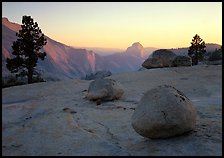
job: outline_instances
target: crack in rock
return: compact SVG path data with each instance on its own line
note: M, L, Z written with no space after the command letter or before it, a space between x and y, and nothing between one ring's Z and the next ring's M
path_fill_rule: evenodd
M99 122L93 121L96 123L102 126L106 129L106 132L109 136L112 143L116 145L115 146L119 148L119 149L123 149L122 148L119 144L118 140L110 130L110 128L103 124ZM74 121L76 125L76 128L80 128L79 129L93 135L98 137L100 138L102 137L100 137L94 133L95 132L91 129L85 128L80 125L79 120L81 119L77 118L78 119L73 118ZM69 112L68 115L72 116Z
M138 104L138 101L132 100L125 100L124 102L136 104Z
M69 123L69 126L74 127L74 124L75 122L75 127L85 132L87 132L87 133L98 137L94 132L92 129L85 128L81 126L79 122L80 118L79 117L75 118L73 117L72 113L68 113L68 122L72 121L73 122L74 121L74 123L71 123L73 124Z
M78 113L76 111L67 107L62 109L64 112L74 113Z
M167 114L163 111L161 111L163 114L164 119L167 123L168 122L167 118Z
M106 133L108 134L110 138L109 139L110 141L109 142L115 145L115 147L119 148L121 150L126 152L128 156L129 155L130 156L131 154L129 153L121 147L118 141L118 140L110 130L110 128L103 124L95 121L93 121L93 122L98 124L102 126L106 129ZM87 133L95 136L99 138L100 140L102 137L103 136L99 136L95 133L94 132L92 129L90 129L82 127L80 123L79 122L80 118L73 118L71 113L68 113L69 117L70 115L69 119L70 118L72 117L74 122L75 122L76 126L76 128L77 128ZM70 126L72 125L70 124L69 124ZM74 128L74 123L73 125Z
M110 128L103 124L99 122L95 122L97 123L105 128L107 133L110 137L112 143L113 142L118 148L122 149L122 148L119 144L118 140L110 130Z

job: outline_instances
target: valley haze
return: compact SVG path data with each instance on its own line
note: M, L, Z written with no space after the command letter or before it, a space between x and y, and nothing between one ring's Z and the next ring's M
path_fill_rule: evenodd
M144 48L139 42L135 42L131 44L127 49L123 51L119 49L113 48L99 48L90 47L82 48L72 47L54 40L45 35L47 39L47 43L43 48L47 55L46 59L43 61L38 60L37 68L42 74L44 79L47 81L57 80L72 79L77 78L75 79L85 78L86 75L99 71L104 70L109 71L113 74L125 72L138 71L142 67L141 65L146 58L159 48L152 47L148 47ZM6 68L6 58L11 57L12 47L11 49L12 44L16 39L16 32L22 28L18 23L10 22L5 16L2 19L2 76L5 77L12 75ZM188 48L182 48L178 49L171 49L175 54L187 56ZM206 44L206 49L210 51L214 51L215 49L219 49L221 46L217 44Z

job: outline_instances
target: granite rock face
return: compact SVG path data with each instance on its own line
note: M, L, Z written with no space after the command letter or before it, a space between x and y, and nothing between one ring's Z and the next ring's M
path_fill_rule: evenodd
M160 49L155 51L154 51L152 55L152 58L159 59L161 59L163 64L163 67L171 67L172 65L173 60L175 59L177 55L171 51L166 49Z
M196 119L196 110L194 106L190 100L182 92L171 86L165 85L163 86L159 86L146 92L144 96L143 96L133 114L132 119L132 125L136 132L145 137L152 138L165 138L183 134L194 129L195 129Z
M142 65L144 67L148 69L153 68L170 67L172 67L173 63L172 65L174 59L175 59L177 55L171 51L166 49L160 49L155 51L154 51L152 55L152 57L150 57L143 62Z
M108 77L122 84L124 92L125 92L119 100L102 102L102 106L96 106L94 102L84 99L91 81L77 79L53 82L43 82L20 86L16 86L2 89L2 155L5 156L222 156L222 122L222 108L222 65L197 65L186 67L174 67L170 69L150 69L128 73L114 74ZM131 118L140 100L146 91L160 85L171 85L186 95L193 103L197 109L197 117L195 130L185 134L167 139L148 139L136 133L131 124Z
M136 42L131 45L133 46L128 47L125 53L135 56L142 58L145 56L145 52L144 47L138 42Z
M145 60L142 65L143 67L148 69L153 68L162 68L163 66L162 60L161 59L153 58L149 58Z

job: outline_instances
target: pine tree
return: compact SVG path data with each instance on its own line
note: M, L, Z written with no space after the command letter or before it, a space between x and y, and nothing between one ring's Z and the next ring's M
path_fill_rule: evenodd
M222 60L222 45L220 49L215 48L217 49L216 50L212 52L211 53L210 57L207 59L210 61Z
M17 40L13 42L12 49L13 49L12 53L15 57L11 59L7 58L6 61L6 66L8 70L12 73L16 73L16 77L20 77L27 76L28 82L28 83L32 83L33 81L33 75L38 74L38 75L40 74L36 71L36 67L38 59L39 57L42 61L43 60L45 59L46 53L40 51L47 42L47 40L41 30L38 26L37 22L34 22L31 16L26 16L25 14L22 18L22 22L21 29L18 34L16 32Z
M188 50L188 54L192 59L192 65L196 65L199 63L197 62L203 60L203 59L206 52L205 48L206 46L205 47L205 42L201 39L199 35L196 34L193 38L191 44L191 45Z

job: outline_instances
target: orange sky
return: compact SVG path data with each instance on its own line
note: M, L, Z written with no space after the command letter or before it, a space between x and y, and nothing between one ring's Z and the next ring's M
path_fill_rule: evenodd
M194 35L197 34L207 43L213 43L222 44L222 2L147 2L34 2L2 2L2 16L6 17L11 21L21 24L22 15L30 15L38 24L44 34L55 40L71 46L80 47L95 47L116 48L125 49L133 43L135 42L139 42L145 47L169 48L188 47Z

